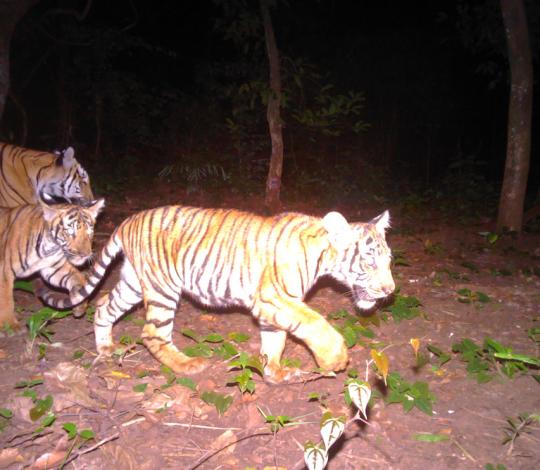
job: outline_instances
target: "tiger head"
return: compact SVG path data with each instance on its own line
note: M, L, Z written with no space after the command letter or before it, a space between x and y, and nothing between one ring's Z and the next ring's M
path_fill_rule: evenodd
M63 197L72 201L92 201L94 198L90 185L90 180L87 173L74 157L74 150L71 146L66 149L61 151L55 151L57 158L55 164L47 168L47 174L42 176L40 179L44 183L39 189L40 198L44 192L54 196Z
M391 253L385 238L385 231L389 226L390 219L389 212L385 212L366 223L355 223L349 224L339 212L330 212L323 219L323 225L326 230L330 244L335 250L335 258L330 274L337 280L350 287L358 309L367 310L373 307L378 299L381 299L391 294L395 289L395 285L390 268L391 262Z
M104 206L104 199L102 198L94 201L86 202L80 205L64 203L54 204L48 204L49 199L45 198L41 203L43 215L47 225L49 235L53 242L63 251L70 263L77 266L81 265L91 258L92 254L92 244L95 222L99 213Z

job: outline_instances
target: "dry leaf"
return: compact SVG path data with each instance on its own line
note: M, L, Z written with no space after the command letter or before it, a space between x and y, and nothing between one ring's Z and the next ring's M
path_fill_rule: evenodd
M13 464L16 463L24 462L24 459L17 448L6 448L0 451L0 468L4 468L8 467Z
M415 357L418 357L418 355L420 344L420 340L417 338L411 338L409 341L410 344L414 351Z
M383 351L379 352L375 349L371 349L370 354L383 378L386 386L386 381L389 369L389 361L387 355Z
M222 433L219 437L212 442L211 447L216 450L223 449L221 453L231 453L235 451L237 437L235 433L231 430L227 430Z

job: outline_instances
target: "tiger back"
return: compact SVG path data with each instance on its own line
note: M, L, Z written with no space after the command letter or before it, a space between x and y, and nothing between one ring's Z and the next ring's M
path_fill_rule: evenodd
M88 174L75 158L73 148L69 147L63 151L56 153L43 152L24 148L0 142L0 207L15 207L26 204L38 204L42 193L46 193L50 195L75 200L80 198L90 201L94 199Z
M84 275L75 267L85 263L92 255L93 230L96 218L104 203L104 199L88 203L87 207L70 204L47 205L43 204L20 206L16 208L0 208L0 328L6 325L16 330L19 326L14 310L13 287L16 278L24 278L39 272L42 278L52 285L71 291L79 290L84 281Z
M113 351L112 326L117 319L143 300L146 308L146 321L142 335L143 343L158 360L180 373L197 372L204 367L204 359L187 357L174 346L172 339L174 315L182 294L187 294L211 306L244 306L250 310L261 326L261 353L266 359L265 373L271 381L277 382L288 378L297 372L281 367L280 361L288 332L308 344L320 368L337 371L344 369L348 361L348 352L342 336L318 313L303 302L305 295L321 276L329 275L348 286L358 307L364 309L373 307L377 300L390 294L395 287L390 268L391 255L385 239L385 231L389 224L388 211L367 223L349 224L341 214L332 211L322 219L301 214L288 213L272 217L263 217L242 211L175 206L169 206L144 211L129 217L115 230L92 266L83 289L69 301L49 292L39 292L45 302L58 308L67 308L88 296L100 282L113 259L120 253L125 254L119 281L110 292L98 300L95 321L96 346L100 355L108 355Z

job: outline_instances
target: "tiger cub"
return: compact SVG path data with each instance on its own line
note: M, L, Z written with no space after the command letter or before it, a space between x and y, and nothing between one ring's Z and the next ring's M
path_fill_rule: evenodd
M97 350L102 356L113 352L112 325L125 313L143 300L146 310L146 321L142 335L143 343L158 360L180 373L195 373L203 368L203 359L187 357L174 346L172 339L174 314L182 294L187 294L210 306L243 306L250 310L261 326L261 352L266 359L265 373L271 381L277 382L289 378L293 372L280 366L280 361L288 332L304 341L312 351L319 366L326 370L343 370L348 362L348 353L342 336L319 314L303 302L303 298L319 277L329 275L350 287L357 306L362 309L369 309L380 299L392 293L395 287L390 269L391 255L385 239L385 230L389 225L389 215L387 211L369 222L349 224L341 214L331 211L323 219L295 213L288 213L266 218L250 213L233 210L170 206L139 212L122 222L113 233L91 268L85 286L69 300L44 290L38 293L47 304L60 308L68 308L87 297L98 285L115 256L122 252L124 256L120 279L110 292L98 300L94 326Z
M74 156L74 151L72 146L61 152L51 153L32 150L3 143L0 143L0 207L16 207L22 205L39 203L40 198L43 193L72 200L77 199L83 199L90 201L94 199L88 175L84 169L77 161Z
M37 205L26 205L15 208L0 208L0 327L7 325L16 330L19 326L14 310L13 288L15 279L27 277L37 272L50 284L69 290L72 294L81 288L85 280L84 275L75 267L83 264L92 256L92 243L95 220L104 204L104 199L88 202L86 207L70 204L47 205L43 202Z

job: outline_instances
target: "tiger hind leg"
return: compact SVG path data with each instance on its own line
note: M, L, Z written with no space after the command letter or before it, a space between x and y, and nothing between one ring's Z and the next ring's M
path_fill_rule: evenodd
M94 330L95 334L96 348L100 356L110 356L115 348L112 335L112 328L115 322L143 299L140 284L136 277L131 275L134 272L130 265L126 262L122 268L121 279L111 291L100 298L97 302L97 307L94 322Z
M260 349L261 355L265 360L264 372L267 380L272 383L277 383L290 380L304 373L299 369L287 367L281 365L281 358L286 342L287 332L262 323L260 332L261 340L261 347Z
M144 344L155 358L163 364L171 368L174 372L179 373L191 374L199 372L206 367L206 361L199 357L193 358L184 354L176 348L172 341L173 323L176 306L168 306L149 301L146 316L146 322L141 336Z

